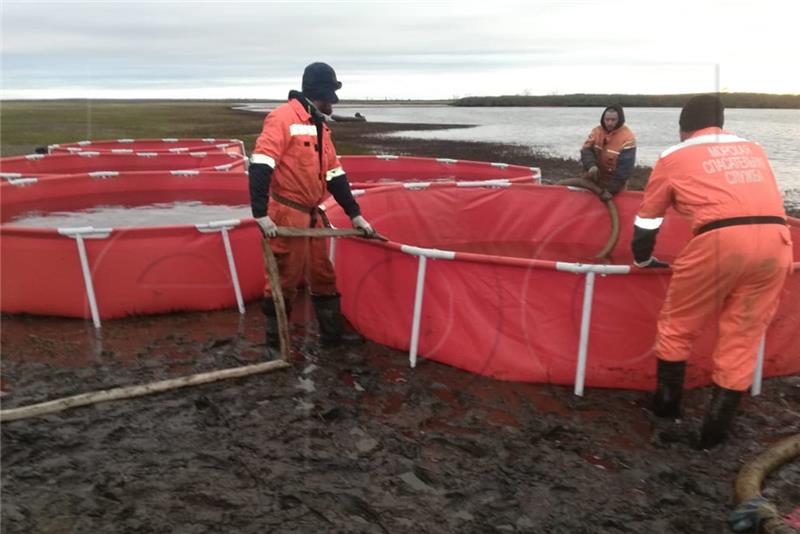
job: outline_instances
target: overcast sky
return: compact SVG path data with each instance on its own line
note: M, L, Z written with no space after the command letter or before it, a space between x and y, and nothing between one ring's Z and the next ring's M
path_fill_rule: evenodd
M303 67L314 60L331 63L343 83L340 98L448 98L474 95L578 93L685 93L717 90L800 94L799 44L800 4L799 0L721 1L507 1L409 2L282 2L134 1L126 0L41 2L30 0L0 0L2 59L2 98L70 97L75 98L284 98L289 89L298 88Z

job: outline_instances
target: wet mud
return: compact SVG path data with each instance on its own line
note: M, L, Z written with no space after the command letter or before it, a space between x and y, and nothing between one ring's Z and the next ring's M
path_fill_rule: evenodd
M800 431L800 378L790 377L766 380L763 396L746 398L731 442L710 451L694 451L684 441L699 424L708 391L703 388L687 392L685 419L679 422L656 421L646 410L646 393L591 389L580 399L567 387L503 382L477 376L423 359L411 370L406 354L372 343L335 350L320 350L309 305L296 306L292 321L292 366L285 370L129 400L110 402L2 424L2 531L7 533L130 532L527 532L567 533L624 532L728 532L723 519L733 506L733 482L742 463L781 438ZM187 313L107 321L98 336L88 320L3 316L2 400L4 409L94 390L141 383L264 361L263 318L255 304L242 316L233 311ZM799 466L791 464L769 479L765 493L787 514L800 505Z
M687 391L684 418L677 422L658 420L646 411L647 393L589 388L583 397L574 396L570 387L500 382L422 359L410 370L407 354L369 342L352 348L320 349L309 302L295 304L292 320L292 363L289 369L123 401L109 402L1 425L2 503L0 529L4 533L284 533L348 532L379 533L518 532L555 534L604 533L728 533L725 518L733 508L733 482L743 463L784 437L800 432L800 376L765 380L762 396L744 398L731 441L710 451L695 451L687 443L700 424L709 389ZM6 409L90 391L149 382L265 361L263 318L256 302L241 316L234 310L172 314L107 321L97 333L90 321L26 316L2 316L2 407ZM534 164L526 147L387 139L363 130L364 123L334 124L336 140L390 153ZM767 479L764 493L786 515L800 507L800 467L796 461ZM542 168L547 179L574 177L578 162L550 159Z

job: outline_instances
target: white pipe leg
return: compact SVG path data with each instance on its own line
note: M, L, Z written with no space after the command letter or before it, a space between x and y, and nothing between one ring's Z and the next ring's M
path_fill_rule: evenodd
M594 285L596 272L589 272L586 276L584 294L579 345L578 361L577 364L574 394L578 396L583 396L585 377L585 372L587 357L588 343L591 320L591 312L592 306Z
M223 227L221 232L226 254L237 303L240 314L244 314L245 310L236 267L227 227Z
M763 373L763 369L765 353L765 343L766 333L762 337L759 344L757 355L757 360L751 387L751 395L756 396L760 395L762 391Z
M424 256L419 256L417 279L412 324L412 329L409 353L410 368L414 368L416 366L419 337L420 324L421 320L421 313L424 291L424 283L425 279L427 258Z
M78 249L81 266L86 290L91 312L94 327L99 329L101 326L100 318L92 280L84 241L82 236L79 234L75 236Z

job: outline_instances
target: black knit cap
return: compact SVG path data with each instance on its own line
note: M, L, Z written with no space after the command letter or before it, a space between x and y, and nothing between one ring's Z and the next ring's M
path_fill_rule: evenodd
M724 121L724 107L719 97L712 94L705 94L692 97L685 105L681 112L679 121L680 129L686 132L690 132L709 127L715 126L722 128Z
M335 71L330 65L320 62L315 62L307 66L304 71L302 79L302 90L304 95L311 100L319 100L336 104L339 100L335 92L342 87L342 83L337 80Z

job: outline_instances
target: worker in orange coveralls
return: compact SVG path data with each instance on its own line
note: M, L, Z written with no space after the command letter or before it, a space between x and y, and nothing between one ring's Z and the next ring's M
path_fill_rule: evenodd
M624 109L619 105L614 105L606 108L601 115L600 124L592 130L583 145L580 152L582 165L585 171L584 178L591 180L600 188L599 196L606 201L627 188L627 182L634 170L636 154L636 142L634 134L625 123Z
M671 282L658 320L655 350L657 358L657 384L653 400L653 412L660 417L679 417L686 366L693 342L709 318L719 317L719 333L713 356L713 390L696 446L708 449L725 439L743 392L751 385L759 343L776 311L785 281L792 268L792 245L781 194L765 153L760 146L722 130L724 110L721 100L712 94L692 97L682 110L679 121L681 142L662 153L651 173L635 223L632 246L636 267L667 267L652 255L657 233L668 206L689 219L694 236L673 263Z
M320 342L323 346L337 346L344 342L361 340L360 336L344 333L334 271L326 251L325 240L320 238L277 238L277 227L318 228L323 226L325 217L318 207L328 191L351 219L353 227L364 231L366 235L375 235L374 229L361 214L359 205L353 197L347 177L337 156L324 115L332 113L332 104L339 102L335 92L343 86L337 79L334 69L327 64L317 62L306 66L302 79L302 92L290 91L288 102L272 110L264 120L263 129L256 142L249 169L249 185L252 214L266 238L262 246L271 246L276 258L288 314L298 286L305 274L319 324ZM278 348L277 319L271 289L267 280L262 308L267 319L266 338L268 348Z

